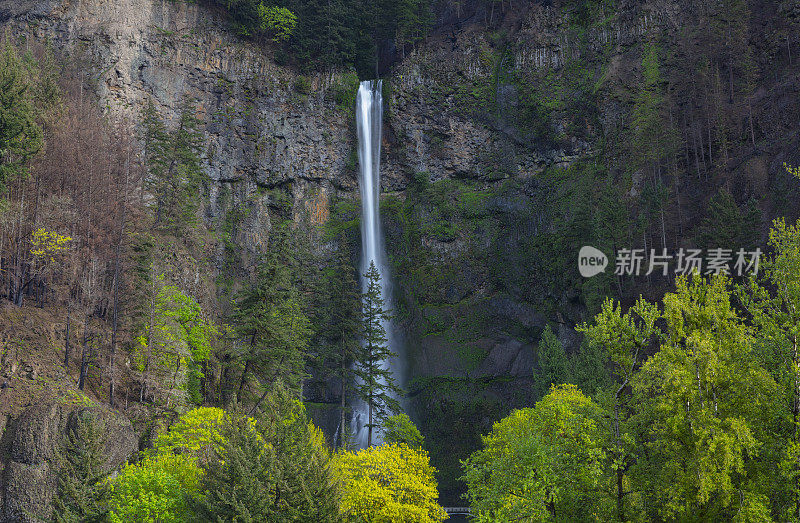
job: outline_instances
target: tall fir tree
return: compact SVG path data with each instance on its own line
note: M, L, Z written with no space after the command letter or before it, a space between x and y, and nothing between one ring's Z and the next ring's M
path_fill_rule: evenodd
M35 85L32 68L9 41L3 39L0 43L0 190L4 189L7 181L27 173L28 163L43 147L43 132L37 121L39 113L35 101Z
M340 411L339 432L336 439L344 446L348 438L347 407L347 397L355 380L355 370L353 365L359 354L360 346L360 335L362 323L361 297L359 292L354 270L348 258L349 249L343 237L340 242L335 265L329 269L324 276L324 291L325 299L321 304L320 333L327 348L324 358L329 367L329 374L340 380Z
M158 115L151 99L146 106L143 114L144 124L143 139L148 166L148 175L146 179L146 186L155 199L155 226L181 231L187 226L195 223L204 176L201 159L203 142L203 137L194 102L187 98L182 101L177 126L173 129L168 129Z
M104 426L94 413L87 411L76 413L57 461L61 465L57 476L58 490L53 502L53 513L52 522L57 523L89 523L105 521L108 510L107 504L109 495L107 487L103 481L104 477L103 466L105 458L103 454L104 436Z
M311 326L304 309L302 298L293 281L294 258L291 253L288 236L285 230L278 228L267 253L258 266L255 281L238 295L232 318L240 342L231 361L244 364L238 384L238 396L241 401L248 378L255 376L262 383L269 383L278 377L282 378L289 387L299 392L305 373L305 355L311 335Z
M196 503L198 517L203 521L284 522L339 521L339 486L329 466L330 456L321 432L311 424L302 405L287 388L278 381L271 390L265 403L265 414L256 418L234 414L227 415L222 430L224 444L206 468L201 490L205 493Z
M372 261L365 277L367 281L367 290L362 296L363 318L361 353L356 364L358 380L356 390L361 399L368 404L368 446L372 445L374 430L393 412L399 411L398 397L402 392L396 384L388 362L397 355L388 348L384 323L390 319L390 313L384 307L384 301L381 288L381 275Z
M537 398L545 397L552 385L558 385L569 381L569 361L563 346L548 324L542 334L537 351L539 372L534 378L534 391Z

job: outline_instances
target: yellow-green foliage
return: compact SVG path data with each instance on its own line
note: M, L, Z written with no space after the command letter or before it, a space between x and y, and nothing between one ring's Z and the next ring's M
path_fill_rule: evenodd
M203 377L198 364L209 358L213 341L219 332L215 324L207 318L206 314L196 300L174 285L166 285L163 276L158 276L153 284L157 290L148 306L150 316L148 324L142 326L133 348L133 361L137 370L157 385L159 390L166 393L168 401L177 398L179 403L185 400L191 384L187 375L191 369L197 378Z
M257 8L260 21L260 29L272 32L272 42L282 42L287 40L292 36L298 21L297 16L289 10L284 7L272 6L265 6L262 2Z
M96 402L85 394L83 392L70 389L64 395L61 399L61 402L68 405L75 405L85 407L91 407L96 406Z
M176 454L187 455L197 458L201 463L205 463L213 456L215 451L221 449L225 441L220 432L220 427L223 420L224 411L218 408L208 407L202 407L190 411L181 416L168 432L158 435L154 445L156 454Z
M479 521L506 522L522 520L529 521L549 521L559 516L568 521L601 520L609 514L602 498L604 454L602 446L602 433L597 421L600 416L600 408L573 385L561 385L556 387L533 407L514 411L495 425L491 433L483 438L484 448L476 452L464 463L465 471L464 479L468 485L473 508L478 511Z
M361 521L373 523L422 523L443 521L447 516L437 502L438 494L435 472L425 451L411 448L402 444L392 444L362 450L356 453L348 452L338 454L334 459L334 467L341 474L344 490L341 509L349 521Z
M31 253L39 263L54 262L55 256L63 252L68 248L68 243L73 239L68 236L63 236L54 231L49 231L41 227L31 232Z
M112 523L177 523L191 520L191 510L188 504L188 495L197 495L202 471L192 457L165 454L144 460L137 464L126 466L117 478L110 482L111 496L109 519Z

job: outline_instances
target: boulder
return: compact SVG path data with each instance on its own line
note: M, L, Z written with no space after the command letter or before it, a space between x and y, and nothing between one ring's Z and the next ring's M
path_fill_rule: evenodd
M110 473L128 460L138 450L138 439L129 420L115 411L95 405L72 404L57 401L29 407L10 426L10 447L6 460L2 488L4 502L0 522L32 522L49 519L52 512L51 503L57 487L55 458L69 431L84 412L90 411L97 416L105 430L103 455L105 456L104 471Z

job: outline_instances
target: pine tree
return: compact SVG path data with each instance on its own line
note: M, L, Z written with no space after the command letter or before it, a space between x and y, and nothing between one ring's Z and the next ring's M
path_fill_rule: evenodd
M74 420L74 425L69 429L66 440L59 457L61 467L58 476L58 492L53 501L53 514L52 521L56 523L86 523L106 521L108 494L106 485L100 481L104 478L103 467L104 460L103 449L104 426L93 413L85 411L77 414Z
M385 308L381 288L381 275L372 261L365 277L367 281L367 290L362 296L363 311L362 330L363 342L356 368L359 381L356 386L358 396L368 404L368 446L372 445L374 429L393 412L399 411L399 404L396 398L401 392L394 382L394 378L387 362L397 356L388 347L384 324L391 316Z
M546 395L550 389L551 385L558 385L569 381L569 362L565 351L561 343L555 335L548 324L543 331L537 352L539 372L535 377L534 389L536 397L540 398Z
M268 252L258 266L256 281L239 294L232 318L239 338L243 341L243 352L232 360L245 362L238 385L238 395L241 400L248 377L256 375L261 383L270 383L280 376L292 390L299 391L305 375L305 356L311 335L311 326L305 311L302 298L293 280L294 259L290 252L288 241L285 231L278 229Z
M153 102L149 101L144 111L144 142L148 165L147 188L155 199L155 225L179 231L195 222L200 199L200 191L203 181L203 173L201 156L203 143L200 122L195 115L196 109L194 103L188 98L182 102L178 123L175 129L169 130L160 119L155 109Z
M201 519L207 521L250 521L270 521L273 501L266 494L276 491L278 487L277 460L276 449L266 444L257 427L246 416L230 416L223 427L225 443L220 454L206 467L202 482L201 490L206 492L205 496L197 501L197 512Z
M756 205L750 205L743 213L728 189L724 187L709 200L708 214L700 224L697 240L698 246L705 249L716 248L732 249L734 253L740 248L750 249L755 247L759 240L759 233L758 229L761 222L760 211Z
M228 415L222 430L225 443L206 469L202 484L203 497L196 501L199 518L204 521L231 521L254 522L279 521L338 521L340 492L329 467L330 458L322 433L310 423L302 405L279 381L271 391L265 403L265 414L257 419L235 414Z
M325 357L332 366L331 374L340 380L340 427L339 440L343 446L347 438L347 409L346 400L348 391L355 380L355 372L353 365L357 358L361 346L359 342L362 318L361 299L353 268L348 258L349 249L343 239L340 242L336 264L325 274L324 289L325 300L320 304L322 308L320 322L322 326L320 333L328 349Z
M31 71L17 51L8 41L0 42L0 190L4 190L7 180L26 174L28 163L43 147L43 132L37 121L38 112L34 98L35 85L31 78Z

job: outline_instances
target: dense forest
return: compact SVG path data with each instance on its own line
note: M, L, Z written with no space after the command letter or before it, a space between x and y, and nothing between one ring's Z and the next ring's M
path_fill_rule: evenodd
M143 0L135 2L0 1L0 521L118 522L265 521L431 522L449 519L444 507L467 507L474 521L800 521L800 119L800 3L786 1L458 0ZM390 274L361 259L357 91L361 80L382 78L380 216ZM587 278L579 269L584 246L593 246L609 265ZM353 418L359 407L370 414L359 428Z

